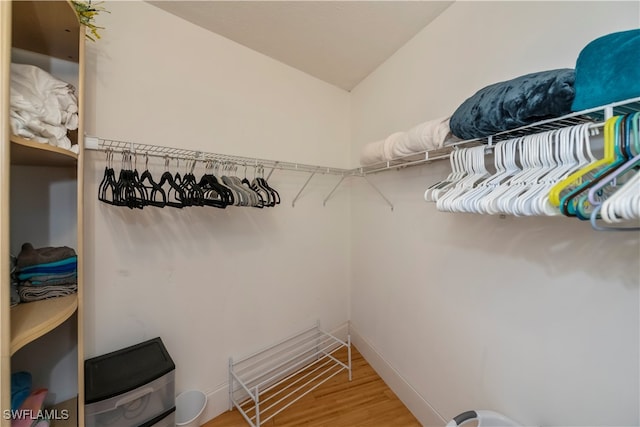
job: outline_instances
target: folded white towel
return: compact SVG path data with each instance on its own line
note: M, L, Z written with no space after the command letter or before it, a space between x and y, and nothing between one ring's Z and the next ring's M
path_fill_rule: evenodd
M361 164L365 166L380 163L410 155L440 148L441 148L449 141L457 140L451 132L449 124L450 116L447 116L422 123L415 126L407 132L396 132L390 135L384 140L371 143L364 146L361 152Z
M67 130L75 130L78 126L78 109L77 100L73 86L63 81L57 79L45 71L33 65L11 63L10 123L13 133L26 138L67 149L72 149L71 142L67 136Z
M46 123L56 125L61 123L61 112L77 113L77 100L74 93L74 88L65 82L59 80L35 66L22 64L11 64L11 87L10 106L16 110L27 111Z
M398 146L405 146L409 144L409 134L406 132L396 132L387 137L385 141L385 154L386 160L390 160L401 156L396 153Z
M10 117L10 121L11 129L12 134L20 136L26 139L32 140L41 143L49 143L49 139L41 136L37 135L25 127L23 122L13 117Z
M370 165L386 161L384 148L385 144L385 140L381 140L375 142L369 143L364 146L361 151L360 161L361 165Z
M23 111L20 115L17 111L10 110L10 122L12 133L19 136L42 143L47 143L51 145L66 149L71 149L71 142L67 136L67 129L62 125L55 126L42 122L36 118L30 117L28 113Z
M452 136L449 124L450 116L428 121L415 126L407 132L409 138L400 139L394 144L392 153L393 157L400 157L435 149L442 148L447 140Z

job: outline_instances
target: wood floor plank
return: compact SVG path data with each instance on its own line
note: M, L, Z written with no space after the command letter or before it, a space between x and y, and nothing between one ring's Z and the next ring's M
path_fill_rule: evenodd
M283 411L262 425L266 427L413 427L420 427L420 423L415 418L383 381L357 350L352 345L352 382L348 381L347 372L341 372ZM205 424L204 427L244 427L248 425L240 413L236 409L224 413Z

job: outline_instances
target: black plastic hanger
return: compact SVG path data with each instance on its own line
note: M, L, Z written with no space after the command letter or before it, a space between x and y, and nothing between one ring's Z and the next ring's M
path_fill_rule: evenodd
M226 206L233 204L235 200L233 194L230 189L221 185L213 174L209 173L205 173L201 178L198 184L204 193L204 197L203 201L205 205L221 208L226 208ZM211 161L208 161L205 166L206 169L212 169L213 165Z
M118 205L116 191L116 181L115 172L111 164L113 153L110 149L106 153L106 161L107 165L105 167L103 178L98 188L98 199L105 203L113 205Z
M122 153L122 166L115 187L116 190L114 200L115 204L122 206L126 206L132 209L142 209L144 206L144 202L145 198L138 181L136 175L132 169L131 164L131 153L127 151Z
M269 185L265 179L261 176L256 176L253 181L251 187L263 197L267 201L265 206L272 207L280 203L280 196L278 192ZM263 174L264 170L263 166L259 166L258 170L256 174L260 173Z
M193 170L197 161L193 160L193 163L189 172L185 174L181 181L180 186L185 194L186 201L183 201L184 204L190 206L204 206L204 194L201 188L199 187L193 174Z
M146 189L147 193L147 197L146 204L151 206L163 208L166 204L167 200L167 197L165 192L159 184L154 181L152 176L148 168L148 153L145 156L145 170L140 177L140 182L142 186ZM148 182L148 185L144 184Z
M177 208L182 208L185 206L182 201L186 198L179 184L175 181L174 177L175 176L168 171L169 161L169 157L165 157L165 168L168 168L162 175L158 184L165 192L166 196L166 206ZM179 174L176 175L179 177Z
M255 203L251 206L262 209L264 206L265 202L262 196L251 187L251 183L250 182L247 178L247 166L245 165L244 177L241 181L241 185L251 191L255 199Z

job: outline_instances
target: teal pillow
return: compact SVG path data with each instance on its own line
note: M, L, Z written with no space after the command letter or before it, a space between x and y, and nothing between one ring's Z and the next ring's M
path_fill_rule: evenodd
M572 106L574 112L592 108L635 97L640 97L640 29L636 29L609 34L595 39L582 49L577 60L575 70L575 96Z

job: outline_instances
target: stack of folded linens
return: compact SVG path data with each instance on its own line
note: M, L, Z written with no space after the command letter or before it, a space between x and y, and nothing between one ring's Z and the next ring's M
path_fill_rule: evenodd
M18 292L21 302L28 302L68 295L77 292L77 256L75 250L66 246L58 247L45 247L36 249L29 243L24 243L17 259L16 276L18 280Z

